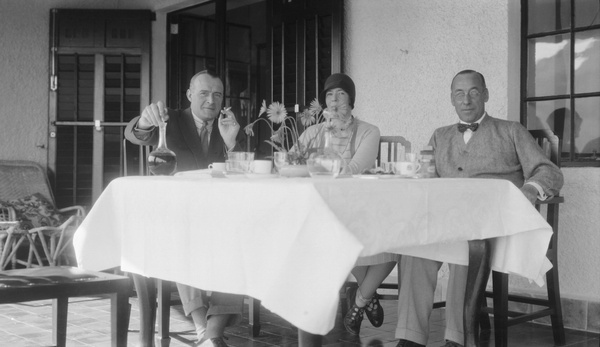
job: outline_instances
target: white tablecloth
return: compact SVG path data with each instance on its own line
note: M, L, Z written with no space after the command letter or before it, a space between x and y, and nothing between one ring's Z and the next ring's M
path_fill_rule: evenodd
M74 241L79 267L96 270L120 266L125 271L183 283L208 290L245 294L261 300L264 306L303 330L324 335L333 328L340 288L359 256L387 252L395 252L462 264L468 264L467 240L493 238L492 269L521 275L536 281L550 267L545 255L552 229L516 187L507 181L487 179L389 179L371 180L356 178L330 180L303 178L238 179L181 177L130 177L115 179L103 192L76 233Z

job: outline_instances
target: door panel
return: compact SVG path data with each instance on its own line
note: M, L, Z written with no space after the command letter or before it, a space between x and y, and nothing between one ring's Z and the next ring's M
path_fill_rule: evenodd
M51 82L49 120L50 124L49 169L54 186L54 192L58 207L76 205L91 206L107 184L113 179L124 174L124 153L123 129L131 119L140 114L140 109L149 103L149 58L151 13L147 11L123 11L53 10L51 17ZM126 146L128 151L127 160L129 174L141 173L140 152L138 146Z

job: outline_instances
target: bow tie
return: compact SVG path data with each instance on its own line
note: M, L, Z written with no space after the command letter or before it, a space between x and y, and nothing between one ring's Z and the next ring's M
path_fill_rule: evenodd
M462 133L464 133L467 129L471 129L474 133L478 128L479 124L477 123L467 124L459 123L458 126L458 131Z

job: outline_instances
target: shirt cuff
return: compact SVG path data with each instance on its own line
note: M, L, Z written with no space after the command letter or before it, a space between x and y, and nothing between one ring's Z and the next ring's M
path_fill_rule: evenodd
M549 197L550 196L546 195L543 189L538 183L534 182L527 182L524 184L528 184L531 185L536 188L536 189L538 192L538 196L537 196L540 201L544 201L548 199Z
M148 133L153 131L155 127L153 126L148 129L142 129L138 128L138 125L137 122L134 128L135 131L141 133Z

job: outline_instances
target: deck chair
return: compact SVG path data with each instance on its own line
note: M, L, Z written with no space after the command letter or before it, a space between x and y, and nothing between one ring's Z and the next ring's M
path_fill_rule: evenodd
M489 313L493 313L494 323L495 346L507 346L508 327L546 316L550 316L553 330L553 338L556 345L565 345L565 336L560 295L558 257L558 227L559 207L564 201L563 197L558 195L545 201L537 201L535 207L539 212L542 205L547 205L546 219L553 229L553 234L550 241L547 256L553 266L546 274L547 299L533 298L528 296L512 295L508 293L509 274L492 271L493 291L486 291L486 297L493 298L493 307L482 307L483 314L481 320L483 330L490 328ZM531 134L541 147L551 161L560 167L560 149L562 148L560 139L550 130L530 130ZM509 301L535 305L537 310L527 313L509 310Z
M0 207L7 209L14 220L20 219L19 231L26 231L13 233L13 237L6 242L4 246L9 248L7 256L13 259L13 267L19 264L26 267L50 265L54 266L68 261L65 252L70 247L72 238L77 227L85 216L85 209L80 206L74 206L58 209L55 204L54 197L45 170L37 164L29 161L5 160L0 160ZM29 247L27 260L17 258L18 248L25 245Z

